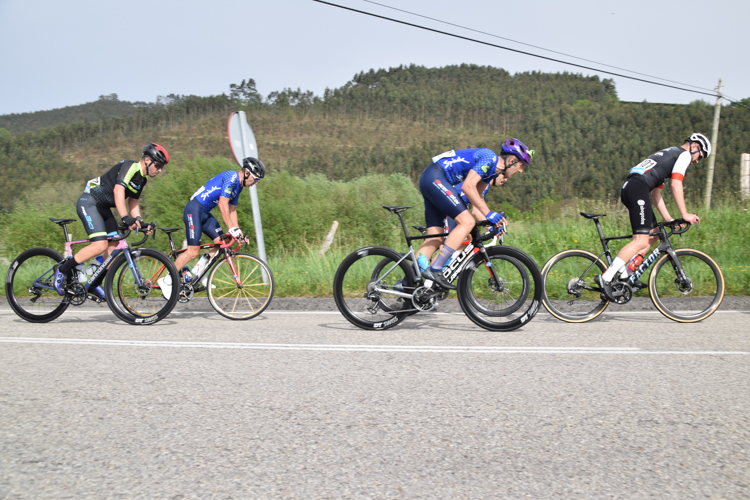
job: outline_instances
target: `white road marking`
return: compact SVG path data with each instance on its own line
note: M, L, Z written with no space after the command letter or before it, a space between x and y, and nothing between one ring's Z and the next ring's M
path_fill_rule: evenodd
M674 355L750 355L750 352L740 351L649 351L634 347L511 347L489 346L429 346L407 345L337 345L315 344L276 344L178 341L143 341L137 340L41 338L17 337L0 337L0 343L43 344L90 345L109 346L192 348L272 350L317 351L382 352L458 353L524 354L651 354Z

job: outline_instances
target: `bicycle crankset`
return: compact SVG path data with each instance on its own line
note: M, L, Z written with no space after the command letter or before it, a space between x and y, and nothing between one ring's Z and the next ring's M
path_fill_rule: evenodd
M178 300L181 303L186 303L190 301L193 297L195 292L193 287L191 283L182 283Z
M626 282L619 281L612 283L612 294L615 299L615 303L620 304L624 304L628 303L631 299L633 295L633 291L630 285Z
M413 294L412 302L415 308L423 312L431 311L437 306L437 302L444 293L443 290L437 291L425 286L421 286L416 288Z
M82 285L78 283L73 283L68 286L67 289L70 294L69 297L70 297L69 301L71 305L77 306L82 304L86 301L87 297L86 291Z

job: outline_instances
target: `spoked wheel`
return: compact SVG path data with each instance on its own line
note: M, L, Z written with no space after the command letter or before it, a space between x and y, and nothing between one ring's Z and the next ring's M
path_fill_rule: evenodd
M172 283L179 283L180 279L176 268L171 260L164 254L154 249L144 248L125 250L130 252L135 265L131 269L124 254L117 257L110 266L105 281L105 293L108 305L118 318L130 324L139 325L153 324L167 316L172 310L177 302L179 294L173 289L168 300L165 299L157 283L157 279L170 274Z
M515 248L506 246L494 246L486 248L490 259L489 266L481 252L475 253L458 278L458 300L465 314L476 324L490 331L512 331L524 325L536 315L541 304L542 290L542 280L540 271L533 259L523 252Z
M270 305L275 289L273 276L270 269L263 260L250 254L242 253L236 253L230 260L225 257L216 264L210 272L207 283L207 292L210 304L220 315L233 320L245 320L253 318L260 314ZM235 279L235 274L239 278L239 285Z
M54 273L53 267L62 261L63 257L52 249L39 247L28 250L19 255L10 265L6 279L5 289L8 303L17 315L30 322L49 322L60 316L67 308L69 304L65 298L57 294L52 288Z
M683 323L700 321L707 318L717 310L723 299L725 288L724 277L719 267L713 259L705 253L692 249L676 249L675 252L684 271L685 275L681 277L669 254L663 254L655 263L648 285L652 300L657 309L670 319Z
M555 317L566 322L577 323L587 322L597 317L607 308L609 301L602 298L599 288L594 281L595 276L603 273L606 269L606 264L593 253L583 250L567 250L557 254L548 260L543 269L542 274L544 285L543 303L546 309Z
M396 251L383 247L365 247L354 252L345 258L339 267L334 278L334 297L338 308L348 321L361 328L379 330L390 328L401 322L414 308L410 298L400 297L389 292L394 291L409 294L414 293L414 282L413 273L406 260L399 261L402 257Z

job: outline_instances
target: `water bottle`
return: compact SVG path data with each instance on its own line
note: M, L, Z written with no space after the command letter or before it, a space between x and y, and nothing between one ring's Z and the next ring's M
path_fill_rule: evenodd
M205 253L193 268L191 271L193 276L198 276L202 273L206 266L208 262L210 257L210 253Z
M96 257L86 269L86 273L89 277L93 275L101 264L103 263L103 257L99 256L97 257Z
M183 274L183 280L186 284L192 281L192 276L187 266L186 266L182 268Z
M645 257L641 254L636 254L630 261L627 267L628 267L629 270L634 272L637 267L641 265Z
M420 253L418 257L418 264L421 271L423 271L428 268L430 264L426 256Z
M86 268L85 263L81 263L76 266L76 270L79 284L80 283L85 283L87 280Z

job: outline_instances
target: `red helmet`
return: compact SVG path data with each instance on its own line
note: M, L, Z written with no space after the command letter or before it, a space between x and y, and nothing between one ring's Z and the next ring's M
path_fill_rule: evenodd
M168 153L165 148L157 144L154 143L150 143L143 148L143 156L151 158L155 162L165 165L169 162L169 157Z

